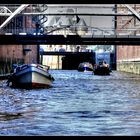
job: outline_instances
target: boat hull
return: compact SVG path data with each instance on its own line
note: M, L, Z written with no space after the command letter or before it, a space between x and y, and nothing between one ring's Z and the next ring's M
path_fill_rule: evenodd
M20 71L13 74L10 80L11 83L10 84L11 87L26 88L26 89L33 88L47 88L51 87L51 85L54 79L51 75L44 70L38 68L33 66L30 66L26 68L25 69Z
M93 65L91 63L87 62L82 62L84 63L80 63L78 67L78 71L80 72L84 72L93 71Z
M93 71L93 69L89 67L81 67L77 69L79 70L77 71L84 72Z
M111 70L107 67L99 67L95 69L94 70L94 75L110 75Z

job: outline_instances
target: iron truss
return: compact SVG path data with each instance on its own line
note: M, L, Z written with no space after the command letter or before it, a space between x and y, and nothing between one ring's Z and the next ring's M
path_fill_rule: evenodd
M36 23L39 23L40 27L40 29L43 29L43 34L52 33L52 32L57 30L61 30L61 29L60 27L46 27L45 24L47 22L48 18L48 16L71 16L69 15L75 16L79 15L80 16L104 16L121 17L119 16L128 17L132 17L132 21L134 19L140 20L140 18L139 11L135 8L139 8L140 10L140 6L139 5L135 7L134 4L130 5L126 4L117 4L117 6L113 5L115 4L109 5L110 4L105 5L95 4L80 4L76 5L72 4L64 4L66 5L59 4L61 5L53 4L20 4L1 4L0 7L0 34L12 33L13 34L20 34L18 33L23 32L27 33L28 28L23 25L21 26L19 26L20 20L18 22L18 17L32 17L32 21ZM57 12L48 12L47 9L49 8L58 8L62 9L69 8L76 8L74 9L81 8L91 8L98 9L96 8L112 9L112 12L110 13L98 12L100 13L94 12L73 12L75 13L63 12L62 11L55 13ZM125 31L126 35L130 35L136 32L133 31L139 31L140 27L140 26L132 26L129 28L128 28L125 30L124 25L123 27L118 30L115 26L113 29L103 29L99 28L99 29L95 28L98 30L100 30L104 32L108 32L108 30L112 30L114 35L119 35L119 31L122 30L120 31L126 30ZM36 27L32 27L32 30L30 27L30 34L34 32L35 29L34 28ZM128 22L125 23L128 25L130 23L128 18ZM62 30L67 28L64 28L62 26ZM89 28L94 28L95 27L91 27ZM116 20L113 22L117 22ZM10 25L11 23L11 27Z

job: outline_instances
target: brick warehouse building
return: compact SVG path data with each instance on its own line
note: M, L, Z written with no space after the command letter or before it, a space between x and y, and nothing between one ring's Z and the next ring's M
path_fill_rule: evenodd
M26 64L31 63L37 63L37 49L36 45L0 45L0 74L3 74L9 72L13 63L21 64L24 63ZM2 33L10 33L15 34L24 33L22 32L30 33L35 32L35 22L33 22L32 16L18 16L14 18L7 24L7 26L3 28ZM32 8L33 7L29 6L23 10L25 10L27 12L31 12ZM1 24L5 21L5 17L0 17L0 24ZM17 5L12 5L10 10L13 11L11 10L15 11L15 7L16 9Z
M140 46L124 45L118 45L116 51L117 49L117 70L119 71L123 71L133 73L140 74ZM117 28L118 34L123 35L139 35L140 33L140 31L137 29L140 25L140 21L133 16L124 16L120 17L117 17ZM129 13L129 10L125 7L122 5L118 5L117 9L119 12L128 13ZM140 11L140 4L130 4L130 5L138 14Z

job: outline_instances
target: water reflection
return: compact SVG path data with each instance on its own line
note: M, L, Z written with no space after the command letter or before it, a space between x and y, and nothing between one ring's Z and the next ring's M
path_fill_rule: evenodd
M91 73L85 73L74 71L70 71L52 70L51 73L54 76L55 80L52 88L48 89L29 90L19 89L12 89L6 86L5 81L0 81L0 135L140 135L139 128L140 130L140 76L126 73L113 71L110 76L96 76Z

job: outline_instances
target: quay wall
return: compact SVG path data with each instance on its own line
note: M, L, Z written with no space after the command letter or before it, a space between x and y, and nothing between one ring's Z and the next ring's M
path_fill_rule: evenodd
M0 74L4 74L9 73L12 68L12 64L21 64L25 63L23 64L36 63L37 61L37 47L34 45L1 45L0 48Z
M127 45L123 46L124 45L120 46L117 46L117 71L122 71L136 74L140 74L140 46L129 46L131 45L125 46Z
M120 71L132 73L136 74L140 74L140 62L128 62L122 61L124 62L118 62L117 65L117 70Z

